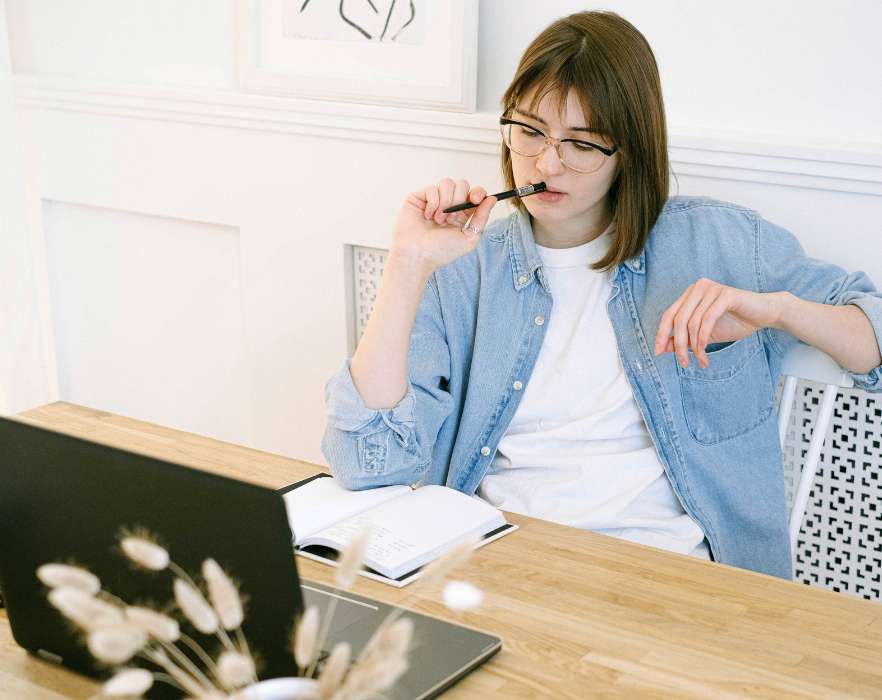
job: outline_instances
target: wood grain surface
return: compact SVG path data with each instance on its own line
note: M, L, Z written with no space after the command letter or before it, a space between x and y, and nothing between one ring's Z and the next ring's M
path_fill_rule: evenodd
M755 573L674 554L535 519L510 514L521 530L477 551L458 575L483 589L486 603L476 612L454 614L443 607L437 587L414 594L360 578L354 592L492 632L503 638L503 651L444 695L450 698L585 698L592 697L785 698L882 697L882 606ZM27 422L178 463L276 488L316 472L322 467L70 404L54 403L17 416ZM88 698L98 691L94 682L28 655L13 642L5 614L0 610L0 695L4 698ZM298 558L302 578L332 583L331 568Z

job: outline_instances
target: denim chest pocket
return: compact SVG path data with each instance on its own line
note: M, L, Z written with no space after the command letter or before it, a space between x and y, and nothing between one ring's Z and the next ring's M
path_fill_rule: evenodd
M686 369L677 364L685 419L691 436L700 444L711 445L731 439L750 431L768 418L774 408L774 394L770 372L758 333L757 333L708 353L709 367L700 368L692 355Z

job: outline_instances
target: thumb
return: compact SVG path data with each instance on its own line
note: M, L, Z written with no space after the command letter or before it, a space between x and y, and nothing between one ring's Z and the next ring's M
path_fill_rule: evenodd
M485 198L476 209L472 219L471 224L475 226L483 232L489 218L490 213L493 207L497 202L496 197L491 195Z

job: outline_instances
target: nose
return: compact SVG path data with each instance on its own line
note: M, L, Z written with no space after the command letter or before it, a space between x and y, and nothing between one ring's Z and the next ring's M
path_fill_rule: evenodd
M547 141L544 150L537 156L536 165L537 170L542 174L552 175L560 172L565 169L554 143Z

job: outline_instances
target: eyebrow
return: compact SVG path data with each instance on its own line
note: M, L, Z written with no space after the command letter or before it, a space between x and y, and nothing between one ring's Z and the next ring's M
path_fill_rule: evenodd
M541 117L531 112L515 107L513 111L525 117L535 120L542 125L547 127L548 125ZM567 130L572 131L584 132L601 135L599 134L601 133L589 127L576 127L572 126L567 128Z

